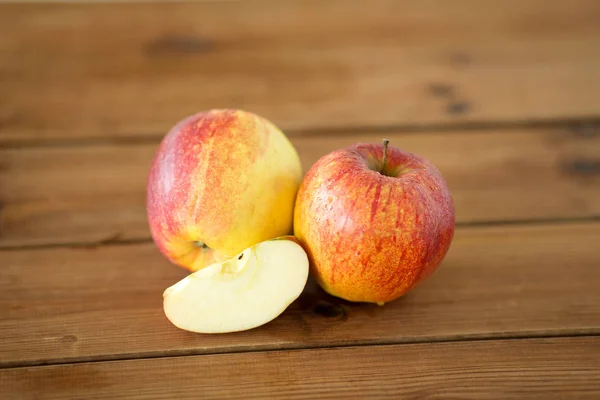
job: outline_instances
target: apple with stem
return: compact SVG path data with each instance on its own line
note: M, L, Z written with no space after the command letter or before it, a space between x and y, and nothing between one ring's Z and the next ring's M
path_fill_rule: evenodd
M190 271L196 271L216 262L227 260L247 248L262 241L292 233L293 212L296 193L302 178L301 162L294 147L284 134L268 120L250 112L224 109L197 113L182 120L171 129L163 139L152 162L147 183L147 209L148 221L153 239L160 251L172 262Z
M279 316L303 291L309 275L309 264L307 254L293 237L282 237L259 243L243 251L235 257L226 261L213 264L192 274L165 290L163 304L164 311L170 322L181 329L198 333L221 333L248 330L265 324Z
M330 294L351 301L383 304L399 298L432 274L441 263L449 249L455 231L455 210L451 194L439 170L428 159L391 146L385 139L383 144L357 144L332 152L318 160L306 174L297 195L294 218L294 233L309 255L312 273L321 287Z

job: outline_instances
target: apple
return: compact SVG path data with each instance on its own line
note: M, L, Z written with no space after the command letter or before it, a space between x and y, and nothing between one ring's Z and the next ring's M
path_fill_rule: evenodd
M247 248L262 241L292 233L293 213L296 194L302 178L302 168L298 154L288 138L271 122L255 114L241 110L224 109L197 113L180 121L164 137L152 161L147 182L147 215L152 237L160 251L172 262L190 271L196 271L216 262L227 260Z
M181 329L198 333L221 333L248 330L270 322L278 316L302 293L309 275L309 264L307 254L293 238L283 237L262 242L246 249L237 256L227 261L213 264L192 274L165 290L163 305L165 314L172 324Z
M332 295L350 301L384 304L402 296L433 273L446 255L454 235L455 223L455 211L451 194L439 170L426 158L389 146L385 139L383 145L361 143L331 152L317 161L306 174L297 195L294 218L294 233L307 252L311 263L311 273L322 288Z

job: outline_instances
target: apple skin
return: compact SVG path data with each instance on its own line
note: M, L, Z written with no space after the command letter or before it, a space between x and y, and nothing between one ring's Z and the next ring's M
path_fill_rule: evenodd
M308 253L312 274L320 286L331 295L350 301L384 304L402 296L433 273L446 255L454 236L455 224L455 210L451 194L439 170L429 161L421 157L390 146L387 150L386 168L382 172L384 145L359 143L330 153L315 163L305 176L297 195L294 219L294 233Z
M255 114L241 110L224 109L201 112L183 119L170 130L163 139L151 164L147 184L147 217L153 239L158 248L170 261L192 272L227 259L260 242L292 233L293 211L296 194L302 178L302 166L296 150L284 134L271 122Z

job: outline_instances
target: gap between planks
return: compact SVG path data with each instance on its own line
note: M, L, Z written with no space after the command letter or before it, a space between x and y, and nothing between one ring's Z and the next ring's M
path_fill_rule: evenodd
M383 136L387 134L420 135L445 133L450 134L460 131L465 132L480 131L484 134L504 130L553 129L560 129L568 131L577 136L600 136L600 116L591 116L587 118L531 120L464 122L418 125L403 124L388 126L379 125L367 126L351 126L340 128L327 128L293 129L283 131L290 139L320 137L324 136L337 137L360 136L366 134L379 134ZM39 148L88 147L111 145L115 146L119 145L128 146L139 144L159 144L168 131L163 132L149 132L145 134L140 133L136 135L101 138L97 137L69 139L62 138L31 140L0 142L0 149L32 149ZM174 124L179 121L173 121Z
M554 225L595 223L600 221L600 215L594 215L589 217L563 218L529 219L499 220L460 222L456 222L456 228L481 228L501 226L545 226ZM105 246L124 246L153 243L153 239L149 236L148 238L130 239L109 238L98 242L83 242L55 243L32 245L19 245L0 247L0 253L5 251L40 250L59 248L97 248Z
M228 349L218 348L210 352L195 350L176 350L141 353L126 353L94 357L64 358L54 360L50 359L39 362L18 362L0 363L0 370L50 366L70 365L92 363L101 363L117 361L124 361L205 356L210 356L227 354L270 353L286 352L290 351L347 348L397 346L419 344L452 343L462 343L466 342L477 343L499 341L513 341L539 339L595 338L600 336L600 331L596 329L584 329L578 332L563 333L557 332L542 332L495 333L493 337L485 334L476 334L465 336L456 335L452 336L426 337L416 337L397 341L393 340L336 344L323 344L291 346L283 348L237 348L232 350Z

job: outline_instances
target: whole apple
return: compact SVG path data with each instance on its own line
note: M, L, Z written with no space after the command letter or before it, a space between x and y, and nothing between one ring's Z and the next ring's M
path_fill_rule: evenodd
M147 216L153 240L164 255L174 263L191 271L197 271L211 264L225 260L260 242L291 233L295 198L302 176L301 162L295 149L285 135L271 122L255 114L241 110L224 109L201 112L183 119L168 132L162 141L151 164L147 185Z
M332 295L351 301L383 304L399 298L433 273L446 255L454 235L455 223L455 211L451 194L439 170L427 159L388 145L385 139L383 144L357 144L333 152L321 158L306 174L297 195L294 218L294 233L309 255L312 275L323 289Z

